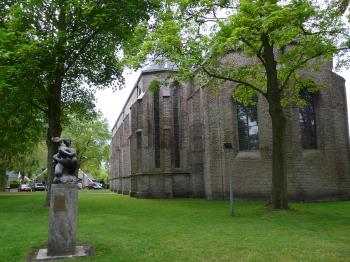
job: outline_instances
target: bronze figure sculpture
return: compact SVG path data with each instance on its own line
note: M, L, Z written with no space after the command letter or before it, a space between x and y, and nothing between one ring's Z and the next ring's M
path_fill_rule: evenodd
M53 137L52 140L55 143L59 143L58 152L53 156L54 168L54 172L55 176L53 182L55 184L77 183L78 178L77 177L78 161L75 149L71 148L71 140L69 139L61 138L57 137Z

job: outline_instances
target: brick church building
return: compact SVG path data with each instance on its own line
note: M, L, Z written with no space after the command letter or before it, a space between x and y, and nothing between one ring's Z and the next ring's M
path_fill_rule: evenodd
M221 86L215 96L192 82L176 84L172 87L164 87L155 92L148 91L153 80L163 82L169 74L177 73L172 65L151 65L142 71L112 131L110 167L110 187L112 191L136 197L155 198L190 197L212 199L229 199L229 176L233 173L233 190L235 198L248 199L269 199L271 190L271 173L272 135L271 124L267 103L263 97L257 97L257 103L253 106L247 106L234 102L231 96L233 85ZM286 109L288 139L286 146L288 189L289 198L296 200L326 200L350 198L350 153L347 109L344 79L333 72L331 63L327 63L319 72L306 74L326 86L315 95L305 94L305 99L309 102L306 107L291 106ZM224 149L224 143L232 143L232 149Z

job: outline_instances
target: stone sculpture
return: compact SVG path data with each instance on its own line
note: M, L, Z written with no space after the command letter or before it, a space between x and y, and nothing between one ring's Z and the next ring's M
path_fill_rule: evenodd
M49 221L48 248L39 250L38 255L42 260L49 259L82 256L87 255L82 246L76 246L76 230L77 214L78 196L77 177L78 161L76 152L71 146L71 139L53 137L52 142L58 145L58 152L53 156L54 170L55 175L51 189Z
M76 151L71 146L71 140L69 139L61 138L57 137L53 137L52 140L55 143L59 143L58 152L53 156L54 168L54 172L55 176L53 182L55 184L76 184L78 179L76 175L78 166L78 160L76 155Z

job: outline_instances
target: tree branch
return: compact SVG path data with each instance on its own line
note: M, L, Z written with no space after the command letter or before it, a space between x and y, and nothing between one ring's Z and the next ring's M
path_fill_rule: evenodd
M48 113L48 110L36 104L32 101L31 100L30 104L41 111L46 114Z
M253 85L245 81L228 77L217 75L219 74L212 73L207 70L204 66L201 66L201 67L206 74L210 77L211 77L228 81L243 85L247 86L258 92L264 96L266 96L266 93L261 90Z
M67 66L66 70L65 68L65 72L66 74L69 70L75 63L78 59L81 54L87 46L93 39L101 30L101 28L99 28L91 34L81 46L78 51L73 57L71 61Z
M285 88L285 87L287 84L290 78L294 72L298 69L300 69L301 66L305 64L309 61L313 59L322 55L323 53L324 52L320 52L306 59L299 63L291 69L286 78L283 82L282 86L281 84L281 89Z
M258 53L258 56L264 65L265 65L265 61L262 56L262 50L264 46L262 43L259 49L257 55Z
M251 48L255 51L257 56L264 66L266 65L265 61L262 56L261 53L263 47L263 43L260 47L259 50L256 50L254 46L249 42L248 41L247 39L243 38L241 38L242 41Z
M346 51L350 50L350 45L349 47L344 47L336 49L339 51Z

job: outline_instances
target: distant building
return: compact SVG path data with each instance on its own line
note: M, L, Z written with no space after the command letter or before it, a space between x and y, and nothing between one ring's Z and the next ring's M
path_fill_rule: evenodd
M7 186L5 187L9 188L11 183L15 181L18 181L19 183L20 176L21 175L13 171L8 171L6 172L7 178Z
M96 180L92 175L88 173L84 173L83 171L79 170L78 175L78 177L81 181L82 185L84 188L89 186L89 185L94 183L95 181L96 183Z
M112 191L137 197L193 197L211 199L227 199L229 195L229 173L234 172L234 194L236 198L251 199L269 199L271 190L271 171L272 137L271 124L267 103L263 97L258 96L256 106L246 107L233 101L231 95L233 85L227 85L220 88L217 96L211 95L194 83L181 83L170 88L162 88L156 92L150 92L148 88L153 80L163 81L171 73L176 73L176 68L169 65L162 66L156 65L143 70L113 129L110 164L110 187ZM332 72L332 65L328 62L319 73L306 73L327 87L315 95L303 94L309 103L304 109L293 105L286 109L288 139L287 144L287 162L288 192L291 199L304 200L337 199L350 199L350 157L347 109L344 79ZM233 148L228 159L225 158L223 143L231 143ZM228 162L234 159L234 170L228 170Z

